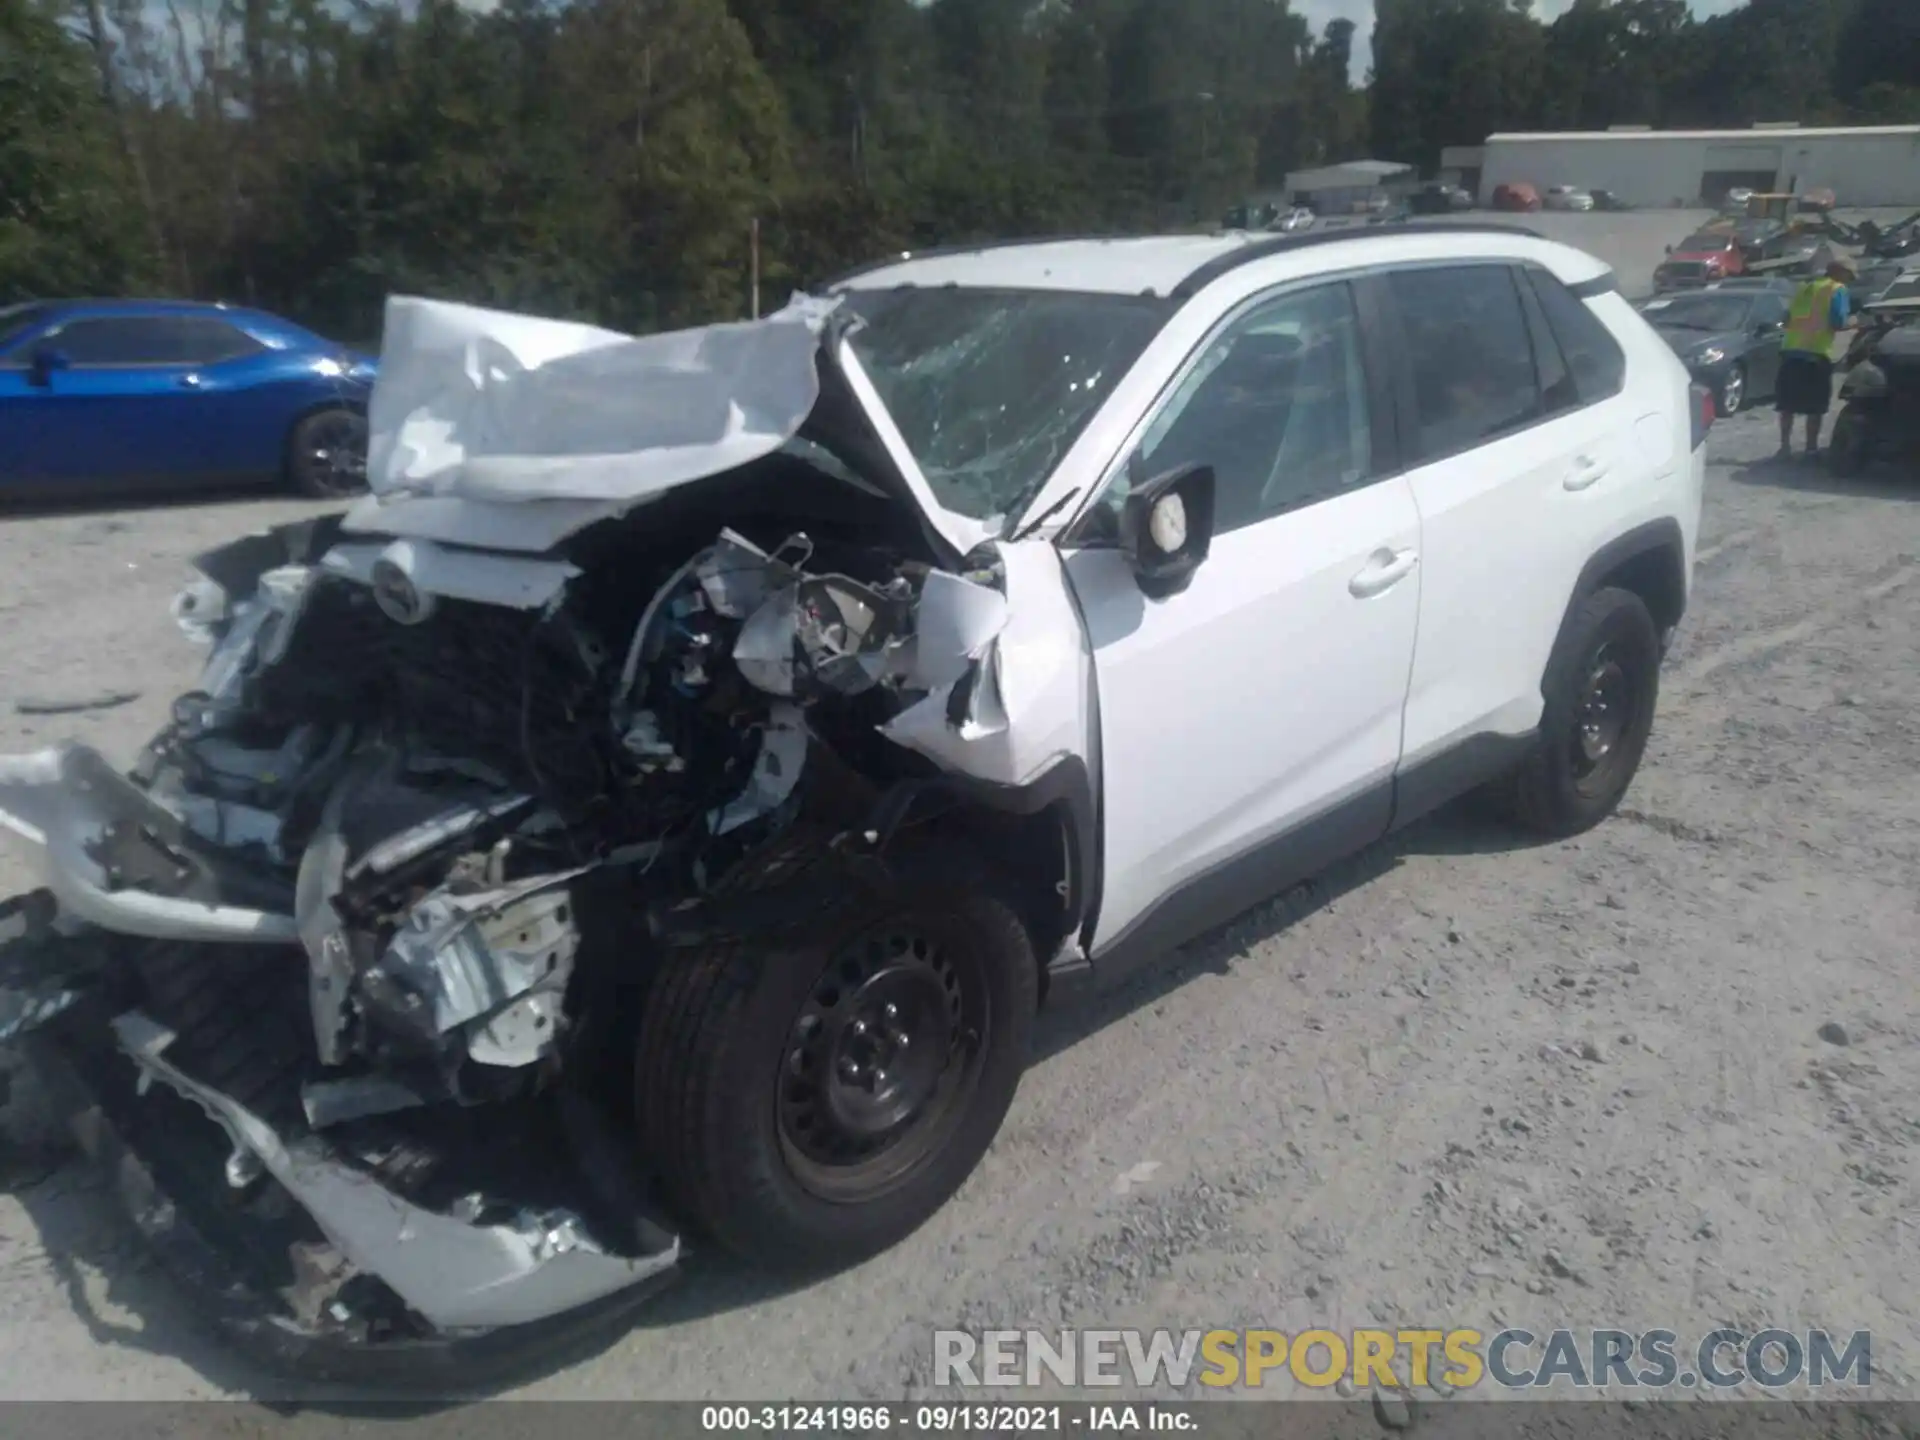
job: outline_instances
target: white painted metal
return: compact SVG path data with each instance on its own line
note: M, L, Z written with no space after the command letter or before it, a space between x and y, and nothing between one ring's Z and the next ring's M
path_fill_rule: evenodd
M1389 778L1399 757L1402 718L1419 608L1419 519L1407 482L1393 478L1218 537L1187 591L1161 602L1145 599L1122 557L1113 550L1079 550L1068 555L1068 570L1087 622L1098 687L1103 815L1103 872L1096 952L1163 896L1210 868ZM1368 596L1355 595L1355 578L1393 567L1401 579Z

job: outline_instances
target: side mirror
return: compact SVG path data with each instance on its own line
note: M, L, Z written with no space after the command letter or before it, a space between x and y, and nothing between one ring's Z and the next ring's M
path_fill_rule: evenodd
M49 347L40 347L33 352L30 363L29 383L42 388L50 385L55 372L68 369L71 363L65 352Z
M1665 245L1665 253L1670 256L1674 253L1674 248L1671 244Z
M1215 475L1210 465L1192 464L1170 470L1134 486L1128 495L1120 519L1120 548L1127 558L1142 591L1149 599L1165 599L1184 590L1209 553L1215 510Z

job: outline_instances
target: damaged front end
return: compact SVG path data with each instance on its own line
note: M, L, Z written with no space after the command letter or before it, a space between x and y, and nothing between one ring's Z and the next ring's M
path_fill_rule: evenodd
M141 1227L184 1265L236 1332L316 1373L350 1373L366 1355L499 1354L542 1327L571 1329L621 1314L673 1273L682 1249L631 1140L633 1012L662 951L715 928L777 927L876 863L910 796L945 772L1005 782L1067 742L1060 724L1013 734L1007 717L1050 686L1078 701L1078 635L1038 602L1023 647L1002 656L1011 580L1031 586L1035 557L992 543L957 564L897 502L813 453L796 428L778 444L645 506L602 504L545 554L513 554L327 518L251 537L203 557L175 617L209 652L201 678L127 774L82 745L0 760L0 821L39 852L46 888L9 903L0 984L0 1038L30 1045L93 1149L110 1152Z

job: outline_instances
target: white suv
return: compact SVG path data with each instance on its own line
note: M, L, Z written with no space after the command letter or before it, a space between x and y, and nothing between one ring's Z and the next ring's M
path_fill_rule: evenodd
M202 680L129 777L81 746L0 761L0 818L41 852L48 888L13 902L9 1022L86 1117L171 1195L169 1253L205 1236L223 1305L280 1358L471 1350L489 1335L572 1313L615 1313L675 1266L682 1227L766 1264L839 1264L897 1242L943 1203L987 1150L1016 1091L1037 1003L1079 981L1108 981L1474 787L1492 787L1528 826L1564 837L1599 823L1629 786L1653 723L1663 643L1687 607L1711 406L1594 258L1511 227L1412 224L1392 232L1045 242L898 257L757 322L644 338L430 302L394 300L371 417L373 495L349 513L246 539L204 558L179 616L214 648ZM246 1267L298 1243L291 1274Z

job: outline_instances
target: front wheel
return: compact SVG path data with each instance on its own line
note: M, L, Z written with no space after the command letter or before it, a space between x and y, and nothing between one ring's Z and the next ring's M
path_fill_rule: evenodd
M1027 932L992 869L963 845L925 845L894 858L885 890L850 895L802 933L765 946L729 941L668 954L651 986L636 1048L636 1106L641 1144L678 1216L739 1256L768 1267L812 1270L846 1266L892 1246L934 1214L973 1171L1000 1128L1022 1075L1037 997L1038 968Z
M1515 820L1538 833L1564 839L1591 829L1615 811L1634 777L1650 735L1656 708L1662 645L1656 622L1639 596L1623 589L1603 588L1582 601L1569 619L1553 652L1542 687L1544 706L1535 748L1512 781L1508 809Z
M1864 471L1871 457L1873 424L1871 418L1855 404L1845 405L1836 421L1828 446L1827 458L1830 472L1842 478L1856 477Z
M366 490L366 467L369 432L365 415L342 407L309 413L294 426L288 441L287 478L294 491L314 499L341 499Z
M1737 363L1731 367L1722 383L1717 401L1720 416L1730 416L1739 412L1745 402L1747 390L1745 368Z

